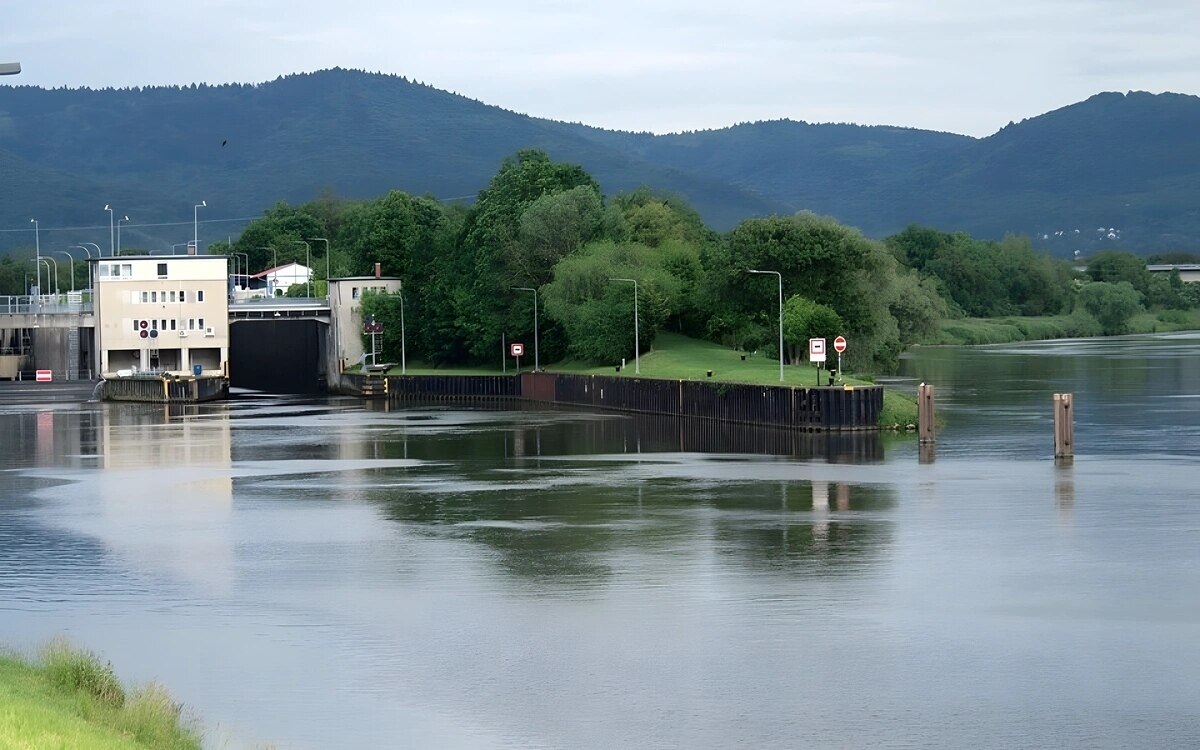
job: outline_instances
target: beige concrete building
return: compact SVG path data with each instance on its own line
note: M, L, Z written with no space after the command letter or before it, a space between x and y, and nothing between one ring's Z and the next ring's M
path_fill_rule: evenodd
M330 376L335 377L348 367L358 364L364 353L362 329L363 324L361 308L363 294L369 291L384 293L396 293L402 291L402 280L395 277L370 276L334 278L329 286L334 357L329 364L337 369L331 368Z
M95 347L98 373L104 378L141 372L192 374L197 364L206 375L227 373L229 350L228 288L227 259L223 256L127 256L94 259Z

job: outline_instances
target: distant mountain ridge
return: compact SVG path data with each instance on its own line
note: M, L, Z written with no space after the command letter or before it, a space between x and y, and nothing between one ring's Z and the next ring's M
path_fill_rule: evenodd
M581 164L609 194L644 186L685 196L713 228L725 231L746 217L810 209L882 237L914 222L991 238L1010 232L1032 235L1045 248L1065 256L1075 249L1116 246L1139 252L1196 248L1200 237L1200 97L1175 94L1104 94L1004 128L987 139L898 127L770 121L671 135L620 132L530 117L390 75L335 69L252 85L202 85L98 90L0 86L0 248L33 243L22 230L37 216L50 242L99 241L94 230L66 230L106 224L105 203L130 216L125 244L153 247L190 238L194 204L204 200L202 238L215 239L237 232L241 224L218 219L255 216L278 200L301 204L327 189L345 198L373 198L391 189L470 201L495 173L503 159L524 148L544 148L554 159Z

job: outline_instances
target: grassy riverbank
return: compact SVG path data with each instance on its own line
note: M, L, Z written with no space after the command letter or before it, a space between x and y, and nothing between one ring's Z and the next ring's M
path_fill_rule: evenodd
M1021 341L1093 337L1102 335L1095 320L1085 315L1060 315L1058 316L949 319L941 321L938 330L921 344L930 345L974 345L1012 343ZM1200 310L1166 310L1158 312L1139 313L1130 320L1128 333L1135 334L1159 333L1183 330L1200 330Z
M199 734L181 720L179 706L161 686L151 684L128 692L117 679L111 666L92 654L57 640L44 646L36 660L27 660L13 654L0 654L0 748L65 748L92 750L155 748L189 750L201 747Z

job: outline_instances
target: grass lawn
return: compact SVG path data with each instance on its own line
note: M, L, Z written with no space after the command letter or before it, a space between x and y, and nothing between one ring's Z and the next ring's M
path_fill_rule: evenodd
M38 661L29 661L10 654L0 654L0 748L66 748L82 750L165 748L193 749L201 746L199 735L180 724L178 707L160 687L151 685L126 695L109 667L92 654L56 641L49 643Z

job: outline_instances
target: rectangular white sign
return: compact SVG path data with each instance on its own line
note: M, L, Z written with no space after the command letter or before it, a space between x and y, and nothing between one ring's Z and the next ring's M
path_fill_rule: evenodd
M826 340L823 338L811 338L809 341L809 356L810 362L818 363L822 363L826 361Z

